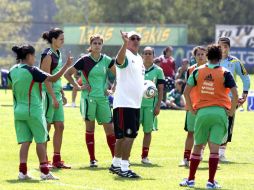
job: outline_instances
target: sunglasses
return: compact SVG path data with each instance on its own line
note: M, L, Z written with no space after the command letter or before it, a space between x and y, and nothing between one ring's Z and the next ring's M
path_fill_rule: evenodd
M142 39L138 37L131 37L130 40L132 41L136 41L134 40L140 41Z
M91 44L98 45L102 45L102 43L100 42L94 42Z

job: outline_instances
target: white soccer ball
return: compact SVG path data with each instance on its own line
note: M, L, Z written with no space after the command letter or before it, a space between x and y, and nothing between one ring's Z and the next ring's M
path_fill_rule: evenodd
M145 80L144 83L144 92L143 97L148 99L153 98L157 95L158 91L155 84L150 80Z

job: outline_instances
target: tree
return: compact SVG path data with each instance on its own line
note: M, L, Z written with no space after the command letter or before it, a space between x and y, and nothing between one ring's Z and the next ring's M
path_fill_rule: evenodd
M86 23L111 23L154 24L188 24L188 40L190 44L205 44L213 42L215 34L215 25L218 24L254 24L253 13L252 15L254 5L254 1L246 0L239 1L231 0L205 0L158 0L127 0L123 1L115 0L95 0L91 1L85 0L78 0L74 1L70 0L54 0L61 11L58 12L56 17L57 21L72 23L84 23L84 18L88 19Z
M30 8L30 4L29 0L1 0L0 3L0 13L1 11L0 18L0 63L1 67L10 67L10 65L12 65L14 61L11 55L11 46L15 43L25 42L25 37L31 24L30 21L31 21L31 17L29 14Z

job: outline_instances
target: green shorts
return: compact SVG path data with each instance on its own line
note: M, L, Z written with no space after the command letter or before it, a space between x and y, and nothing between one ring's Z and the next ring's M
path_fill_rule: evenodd
M189 111L186 112L185 124L185 128L184 126L185 131L192 132L194 132L194 127L195 123L196 115L194 115Z
M28 120L15 120L15 127L17 139L17 142L20 144L26 142L32 142L32 141L34 137L35 142L38 143L45 143L47 140L48 135L46 119L43 115L39 117L32 117Z
M59 107L57 108L58 109L54 108L51 95L46 92L43 92L43 97L44 107L45 115L47 123L62 122L64 122L64 113L63 102L61 97L61 93L55 93L57 99L59 103Z
M213 106L215 107L206 107L198 110L196 117L194 132L194 137L195 145L205 144L208 141L219 145L226 140L227 136L228 118L227 114L225 109L221 107L217 107Z
M85 98L81 98L80 105L80 110L82 117L86 120L91 121L95 121L95 119L97 120L98 124L111 123L112 121L112 115L108 98L106 97L97 98L91 97L87 97Z
M155 122L154 109L153 107L141 107L140 112L140 123L142 124L144 133L151 133L153 129L157 129L157 125L156 127L157 122Z

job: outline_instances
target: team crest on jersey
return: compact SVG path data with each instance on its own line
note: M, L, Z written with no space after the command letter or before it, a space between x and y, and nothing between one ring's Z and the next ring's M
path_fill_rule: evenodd
M211 74L208 74L205 78L204 80L209 81L214 81L214 79L213 79Z

